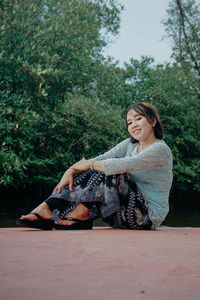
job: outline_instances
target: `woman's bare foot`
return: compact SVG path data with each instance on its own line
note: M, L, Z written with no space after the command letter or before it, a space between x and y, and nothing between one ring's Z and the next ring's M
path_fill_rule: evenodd
M38 213L42 218L47 219L47 220L52 219L52 215L48 205L46 204L48 203L42 202L40 205L35 208L32 212ZM25 220L33 221L38 219L38 217L30 213L31 214L23 215L21 216L20 219Z
M75 207L75 209L68 213L65 217L70 217L82 220L88 220L89 218L89 209L86 207L81 203L79 204ZM74 221L62 220L61 220L57 221L55 221L55 224L66 225L71 225L77 222Z

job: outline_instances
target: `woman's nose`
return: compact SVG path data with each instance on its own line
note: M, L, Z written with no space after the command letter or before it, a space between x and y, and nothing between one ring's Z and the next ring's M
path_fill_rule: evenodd
M133 128L137 127L137 123L133 122L132 123L132 128Z

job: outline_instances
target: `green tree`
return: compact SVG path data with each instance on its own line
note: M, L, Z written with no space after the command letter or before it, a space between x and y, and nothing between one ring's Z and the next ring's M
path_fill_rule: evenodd
M99 103L101 99L91 95L96 93L97 82L104 64L104 60L101 54L102 48L107 44L108 34L118 34L119 24L119 14L122 7L115 1L78 1L66 0L62 1L46 0L32 2L20 0L13 1L5 0L0 2L1 27L0 34L0 113L1 119L0 144L1 178L0 185L9 187L13 185L18 186L40 182L56 182L60 174L66 167L85 154L84 146L89 144L89 139L93 136L93 145L100 141L102 151L118 138L109 131L109 121ZM92 106L99 109L98 118L107 120L107 124L99 123L96 130L105 133L103 138L89 132L94 130L92 126L88 129L86 122L91 122L90 117L79 115L78 106L82 107L82 102L90 112ZM97 152L95 147L89 147L86 154L91 156ZM115 121L119 121L120 110L112 107L113 114L117 116ZM73 115L68 116L69 112L76 106L77 110ZM112 110L104 103L106 111ZM68 108L67 115L64 114L66 104ZM121 122L113 121L113 126ZM73 101L71 94L75 93ZM81 94L86 97L77 96ZM72 145L75 143L77 149Z
M21 94L24 90L32 96L46 99L46 101L54 103L55 96L63 99L65 91L72 90L75 86L81 91L85 91L95 84L96 70L96 64L102 60L101 52L103 47L107 44L107 34L117 34L119 27L119 13L121 8L116 5L114 1L78 1L70 0L60 1L50 0L36 1L32 2L19 0L14 2L7 0L3 0L0 5L1 21L0 41L1 74L2 78L1 83L7 90L8 83L13 92L17 91Z
M170 142L172 147L175 159L175 164L174 168L176 180L178 188L195 190L200 191L200 177L199 173L200 157L199 149L200 131L200 118L199 120L200 106L199 102L200 96L200 26L199 20L200 10L200 5L194 0L172 0L169 5L168 11L168 18L163 22L168 36L173 42L173 56L176 62L173 67L167 66L163 74L163 69L158 78L158 83L162 77L161 91L158 84L156 87L157 92L164 96L167 106L163 106L163 112L166 108L168 112L166 124L168 128Z

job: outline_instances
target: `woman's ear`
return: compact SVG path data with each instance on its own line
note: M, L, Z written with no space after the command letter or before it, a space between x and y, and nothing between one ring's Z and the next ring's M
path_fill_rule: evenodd
M157 119L155 118L153 118L152 121L152 125L154 128L157 122Z

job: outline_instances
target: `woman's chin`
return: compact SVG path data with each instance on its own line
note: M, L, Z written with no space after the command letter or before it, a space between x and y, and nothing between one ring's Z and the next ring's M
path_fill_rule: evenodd
M141 138L140 135L141 134L135 134L131 136L133 137L133 138L139 142Z

